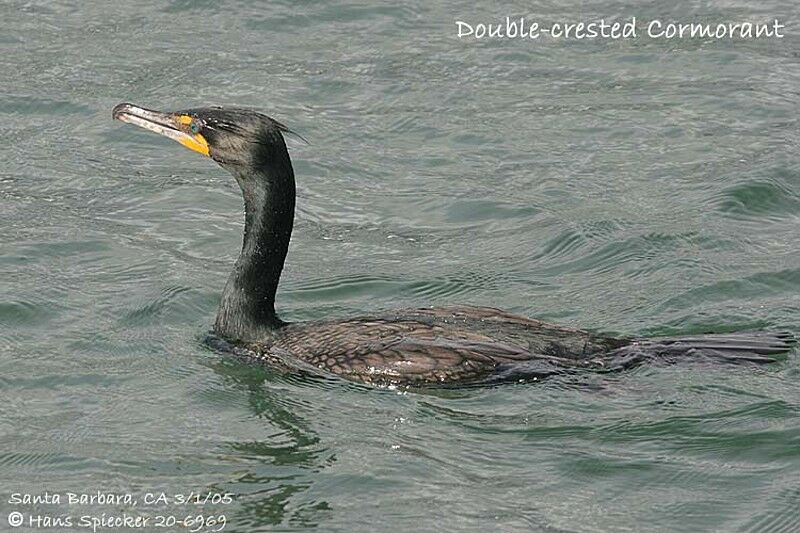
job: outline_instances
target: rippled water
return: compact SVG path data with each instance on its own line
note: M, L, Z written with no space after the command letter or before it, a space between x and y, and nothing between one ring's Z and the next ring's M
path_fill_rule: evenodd
M110 121L110 108L123 100L164 110L215 103L253 106L292 126L310 143L290 142L299 186L295 233L279 295L279 311L290 320L343 316L390 307L453 303L487 304L569 325L628 334L665 334L769 328L800 331L800 170L798 114L800 40L791 3L696 0L681 4L611 1L470 6L453 2L376 5L365 3L134 2L92 6L81 2L5 2L0 27L1 206L0 334L0 524L9 514L225 513L228 532L311 529L330 531L501 530L513 531L690 530L800 531L800 359L794 353L766 367L703 364L651 365L613 376L585 375L570 381L429 393L375 390L332 379L287 378L207 350L202 342L241 239L241 199L233 179L208 161L168 141ZM509 14L549 21L626 17L717 21L783 19L787 38L759 41L458 41L453 20L496 21ZM232 505L165 506L10 504L10 493L96 492L234 493Z

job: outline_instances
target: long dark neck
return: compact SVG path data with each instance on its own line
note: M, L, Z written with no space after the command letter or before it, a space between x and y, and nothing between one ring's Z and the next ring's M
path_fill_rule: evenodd
M295 184L293 171L287 150L281 139L280 145L259 147L258 153L254 154L252 164L236 167L232 170L242 190L245 207L245 224L242 250L224 289L215 325L215 333L231 339L245 341L253 341L261 339L284 324L275 313L275 295L289 245L293 224L295 201Z

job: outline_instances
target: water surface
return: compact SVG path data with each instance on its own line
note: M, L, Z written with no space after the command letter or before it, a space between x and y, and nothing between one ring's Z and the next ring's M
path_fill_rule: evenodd
M422 393L370 389L337 380L287 377L213 353L202 345L241 238L241 196L225 171L169 141L111 121L110 109L122 100L165 110L213 103L258 107L301 133L310 143L289 142L299 184L295 232L279 294L279 311L289 321L345 316L392 307L455 303L490 305L576 327L634 335L676 334L768 328L800 331L800 177L798 106L800 39L793 29L796 12L787 3L699 0L671 7L652 2L553 2L470 7L461 3L135 2L131 3L5 2L0 20L1 72L0 245L0 524L9 512L187 514L179 507L9 505L10 492L234 493L235 503L189 510L227 514L229 532L317 529L327 531L413 530L514 531L700 530L797 531L800 525L800 359L794 353L767 367L695 364L645 366L625 373L483 389ZM627 17L717 21L782 19L787 38L757 41L458 41L455 19L497 21L508 14L550 21Z

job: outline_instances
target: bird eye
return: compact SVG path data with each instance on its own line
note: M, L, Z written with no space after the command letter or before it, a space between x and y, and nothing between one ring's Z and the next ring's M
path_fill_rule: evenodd
M197 134L200 130L200 124L196 121L192 121L190 124L190 128L191 132Z

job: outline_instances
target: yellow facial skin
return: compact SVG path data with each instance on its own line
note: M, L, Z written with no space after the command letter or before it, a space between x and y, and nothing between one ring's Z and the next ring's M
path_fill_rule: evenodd
M207 142L203 136L199 133L192 133L189 128L193 119L190 115L178 115L175 121L184 126L186 135L177 140L179 142L188 148L209 157L209 147Z
M194 119L188 115L179 115L149 110L130 104L120 104L113 109L113 118L123 122L130 123L160 134L172 139L190 149L206 156L210 156L210 148L208 143L202 135L191 131L191 125Z

